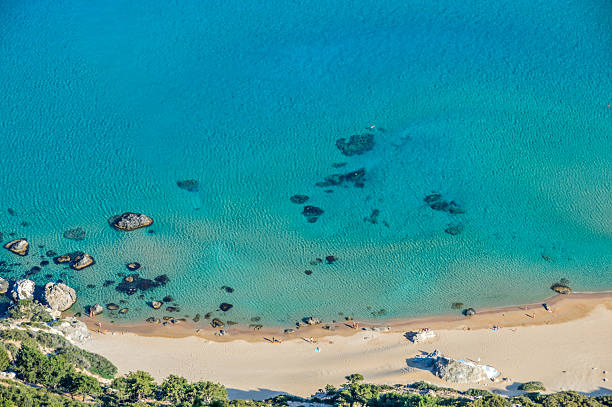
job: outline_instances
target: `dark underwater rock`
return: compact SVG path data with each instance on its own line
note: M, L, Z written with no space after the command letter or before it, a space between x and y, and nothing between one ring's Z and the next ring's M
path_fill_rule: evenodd
M460 224L455 224L457 225L451 225L445 229L445 233L455 236L459 234L463 231L464 227Z
M16 216L17 215L15 210L11 208L8 208L7 210L9 214L9 215L14 216Z
M114 283L114 281L112 280L105 280L103 284L103 287L107 287L113 285Z
M109 220L110 225L119 230L126 231L130 231L141 228L150 226L153 222L153 219L144 214L127 212L120 215L113 216Z
M225 312L232 308L233 306L232 304L226 303L225 302L221 304L219 308L221 309L221 311Z
M108 310L114 311L119 309L119 305L118 305L114 303L109 303L105 305Z
M291 196L290 199L291 202L297 204L301 204L309 200L309 198L307 195L303 195L298 194Z
M199 190L199 181L193 179L189 179L187 180L177 181L177 186L182 189L186 190L190 192L198 192Z
M41 267L42 267L46 266L50 264L50 262L46 260L43 260L39 263Z
M305 273L307 275L311 275L313 273L312 270L305 270L304 274Z
M443 199L442 200L442 195L438 193L436 193L425 196L424 200L430 208L434 210L439 211L447 212L454 215L457 214L461 214L465 213L465 209L458 204L457 202L453 201L449 202Z
M340 150L342 154L348 156L359 155L363 154L368 151L372 150L375 144L374 141L374 134L368 133L358 135L352 135L347 142L346 138L341 138L336 141L336 147Z
M377 224L378 220L378 215L379 217L380 212L378 209L374 209L369 217L365 217L363 222L367 222L373 224Z
M163 275L156 276L153 280L163 286L164 285L169 281L169 277L165 274L161 274Z
M335 256L329 255L331 256L326 256L326 258L325 259L327 264L331 264L337 261L337 258Z
M132 295L139 291L144 292L152 288L160 287L162 284L156 281L144 278L142 278L137 274L131 274L116 286L116 291L124 293L128 295Z
M163 300L164 302L169 303L174 302L174 298L172 296L168 295L163 298Z
M166 309L167 312L180 312L180 308L179 307L169 306Z
M70 240L81 241L85 239L86 232L82 229L82 228L79 227L67 230L63 233L63 237Z
M234 291L235 290L231 287L227 286L222 286L221 289L228 293L233 293Z
M365 179L366 172L365 168L361 168L344 174L332 174L325 177L324 181L317 182L315 185L319 187L326 187L339 186L345 183L352 183L354 187L363 188Z
M198 323L200 321L201 317L202 316L198 313L199 314L196 314L194 318L191 320L195 323Z
M57 253L56 252L52 250L49 250L45 253L47 257L52 257L57 256Z
M324 210L318 207L309 205L304 207L302 214L307 217L318 216L322 215L324 212Z

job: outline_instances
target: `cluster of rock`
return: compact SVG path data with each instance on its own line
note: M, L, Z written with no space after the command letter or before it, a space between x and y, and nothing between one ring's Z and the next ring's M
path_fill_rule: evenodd
M9 283L5 280L0 278L0 293L8 294L9 298L15 303L24 300L38 300L43 304L48 306L50 310L63 312L67 310L76 302L77 298L76 293L74 289L62 283L56 283L50 282L46 284L42 290L38 291L36 287L36 283L32 280L24 279L14 282L9 292Z
M292 196L291 195L290 200L291 202L297 204L302 204L309 200L309 196L300 194L296 194Z
M324 181L317 182L315 185L319 187L324 187L339 186L345 183L352 183L354 187L363 188L365 179L366 172L365 168L361 168L344 174L332 174L325 177Z
M77 270L81 270L94 264L95 264L94 258L88 253L77 251L78 252L68 253L60 256L54 257L53 261L57 264L69 264L70 268Z
M306 218L309 223L315 223L318 219L324 212L324 210L320 208L315 206L307 205L308 206L304 206L302 213Z
M120 215L113 216L109 219L109 223L116 229L124 231L130 231L149 226L153 223L153 219L146 215L138 213L127 212Z
M560 294L562 294L566 295L571 293L571 288L567 285L560 283L556 283L551 286L551 288L552 290Z
M442 195L438 193L434 193L429 195L425 196L424 200L427 205L432 209L436 211L446 212L452 215L456 215L465 213L465 209L458 204L454 200L448 201L443 199ZM461 223L452 223L443 231L452 236L458 235L463 232L464 227Z
M148 290L154 288L166 285L169 280L168 276L164 274L156 277L153 280L141 277L136 273L127 276L116 286L116 290L120 292L124 293L128 295L132 295L139 291L143 292Z
M373 149L375 144L374 139L374 134L368 133L358 135L352 135L347 142L346 138L341 138L336 141L336 146L342 154L347 156L360 155L364 153Z

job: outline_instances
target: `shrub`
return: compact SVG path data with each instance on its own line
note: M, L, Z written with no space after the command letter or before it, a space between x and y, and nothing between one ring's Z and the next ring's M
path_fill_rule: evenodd
M3 344L0 343L0 371L4 371L8 368L10 361L9 355L6 349Z
M53 319L44 306L38 303L31 300L21 300L16 304L9 309L8 312L9 317L13 319L26 319L32 322L49 322L53 320Z
M492 395L488 390L470 388L463 394L473 397L485 397L490 396Z
M545 391L546 390L542 382L536 381L530 381L532 382L527 382L522 384L518 386L518 390L529 392Z

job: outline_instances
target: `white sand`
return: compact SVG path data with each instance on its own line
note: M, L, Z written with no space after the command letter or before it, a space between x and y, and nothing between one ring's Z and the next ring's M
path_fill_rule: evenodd
M138 369L149 371L159 380L170 374L182 375L191 380L211 380L225 384L233 398L247 397L264 398L283 392L298 395L310 395L326 384L342 384L345 375L361 372L369 382L392 384L400 383L405 384L420 380L458 388L478 387L512 392L520 382L535 380L542 381L550 392L569 389L585 392L612 392L612 311L609 303L592 308L586 316L570 321L544 325L505 327L496 333L489 329L460 329L455 322L451 329L436 329L439 338L428 344L412 344L404 338L401 330L395 329L389 333L359 331L349 336L331 336L319 339L316 346L298 338L274 345L260 337L254 341L236 340L228 342L215 342L199 337L171 338L138 336L134 334L93 334L93 339L86 345L86 349L104 355L117 365L121 374ZM500 370L507 381L483 383L479 385L460 386L440 381L431 372L421 370L409 371L407 360L422 351L430 352L436 349L453 358L480 360ZM602 381L607 375L609 382ZM314 350L318 345L320 352Z

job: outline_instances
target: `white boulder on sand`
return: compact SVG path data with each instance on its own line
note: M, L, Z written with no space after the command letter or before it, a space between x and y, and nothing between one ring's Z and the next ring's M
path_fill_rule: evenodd
M468 361L451 359L443 356L438 356L433 367L434 373L440 378L446 381L456 383L476 383L487 380L492 380L499 375L499 372L490 366L476 364Z

